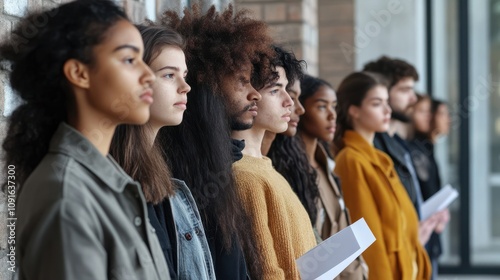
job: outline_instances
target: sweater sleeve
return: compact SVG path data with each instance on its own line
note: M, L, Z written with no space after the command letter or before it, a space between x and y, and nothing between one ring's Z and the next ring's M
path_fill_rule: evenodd
M364 218L377 240L362 254L369 268L369 279L393 279L391 263L387 254L385 237L383 231L383 226L378 209L379 207L373 195L373 186L370 185L367 177L369 173L360 161L358 161L356 155L345 153L339 155L336 160L335 172L341 180L343 188L345 201L346 205L349 209L353 222L361 218Z
M261 180L253 178L249 173L240 173L235 175L244 208L248 215L251 219L252 225L256 235L254 238L262 260L263 279L276 280L285 279L285 274L284 270L280 265L276 253L274 237L269 226L269 214L272 209L268 209L268 195L266 183Z

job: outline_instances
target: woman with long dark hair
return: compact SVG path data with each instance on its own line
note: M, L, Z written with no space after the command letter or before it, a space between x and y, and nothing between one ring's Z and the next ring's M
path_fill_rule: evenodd
M110 153L131 177L141 183L148 205L149 220L155 229L170 270L171 279L215 279L213 265L204 230L198 210L190 191L183 181L172 179L169 168L162 155L164 149L156 139L158 132L162 127L180 125L187 105L187 97L190 87L185 80L188 71L183 50L184 46L184 40L178 33L167 27L150 24L146 26L138 26L145 44L144 60L156 75L156 81L152 88L155 98L151 107L151 117L145 125L121 125L117 129L111 145Z
M388 90L381 77L376 74L365 72L355 72L346 77L341 83L337 91L338 102L337 111L337 128L334 139L334 143L337 150L335 173L339 176L343 186L345 202L354 220L364 218L377 240L362 254L369 267L369 279L430 279L431 273L431 268L428 257L418 238L418 216L408 195L397 174L392 161L390 157L373 146L373 140L376 132L385 132L389 127L391 110L388 104Z
M146 206L141 187L128 176L107 153L116 127L120 124L144 124L150 116L149 108L152 100L151 86L156 78L142 59L143 42L138 31L127 18L126 14L109 0L78 0L47 11L32 13L20 21L10 39L1 44L0 58L13 64L9 82L23 102L9 118L9 129L3 145L7 164L15 166L16 182L20 187L17 202L16 245L20 279L121 279L128 277L139 279L168 279L168 269L157 238L147 220ZM26 35L35 25L36 32Z
M273 77L269 66L273 53L270 47L272 41L265 23L252 19L243 11L235 12L231 5L219 13L213 6L205 12L196 4L190 9L186 9L182 18L175 12L169 11L162 16L162 24L172 27L186 39L186 60L189 71L185 79L192 88L188 98L188 106L182 122L179 126L163 128L158 135L165 152L165 158L170 164L173 176L185 181L189 187L196 201L204 224L217 278L222 279L246 279L249 271L259 279L261 264L245 262L245 254L252 256L251 260L258 260L257 256L259 252L249 234L252 230L248 218L243 210L235 188L232 169L232 162L241 158L242 142L232 140L230 134L232 128L245 129L252 125L255 112L255 104L261 98L256 89L265 84L267 78Z
M314 226L318 231L322 239L326 239L346 227L350 224L350 218L343 198L342 189L337 179L333 174L334 162L329 156L321 142L326 143L332 143L336 127L336 117L337 97L332 87L329 83L322 79L306 75L301 82L301 89L302 93L299 99L304 106L305 112L301 119L298 135L305 149L309 164L315 171L317 175L316 186L318 193L318 199L315 205L318 213L314 221ZM339 279L363 279L367 273L366 263L360 258L351 263L339 276Z

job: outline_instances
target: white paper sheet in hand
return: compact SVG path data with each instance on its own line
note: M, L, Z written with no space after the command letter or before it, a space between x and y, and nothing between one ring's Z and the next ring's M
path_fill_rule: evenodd
M445 209L459 196L458 192L448 184L439 191L432 196L423 203L421 209L422 211L421 220L426 220L435 213Z
M364 251L376 240L365 220L361 218L350 226L344 229L322 242L302 256L296 260L302 280L310 280L314 279L321 280L331 280L337 276Z

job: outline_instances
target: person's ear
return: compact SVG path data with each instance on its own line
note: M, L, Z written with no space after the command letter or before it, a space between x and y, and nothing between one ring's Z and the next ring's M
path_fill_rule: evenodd
M63 67L63 71L66 78L70 84L74 86L79 88L88 89L90 85L89 74L89 66L75 59L69 59L64 63Z
M360 108L356 106L352 105L350 105L348 109L348 114L352 120L357 119L358 119L360 115Z

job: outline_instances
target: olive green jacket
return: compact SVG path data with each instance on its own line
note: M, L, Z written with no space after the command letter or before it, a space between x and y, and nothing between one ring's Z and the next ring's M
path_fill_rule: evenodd
M144 197L140 185L132 180L116 163L110 156L105 157L80 133L65 123L61 123L52 138L48 153L26 181L19 193L17 204L17 217L16 246L18 261L19 279L52 279L136 279L140 280L153 279L170 279L167 266L156 235L147 218L147 211Z

